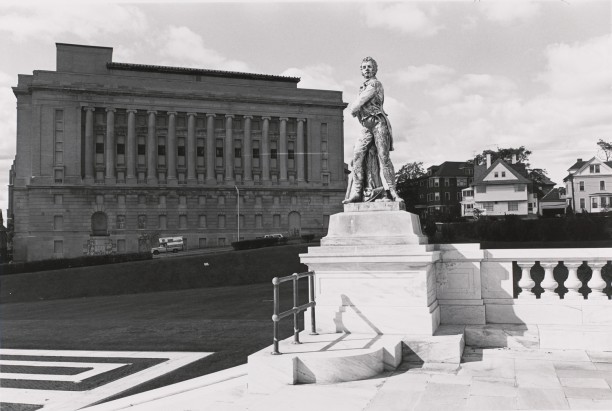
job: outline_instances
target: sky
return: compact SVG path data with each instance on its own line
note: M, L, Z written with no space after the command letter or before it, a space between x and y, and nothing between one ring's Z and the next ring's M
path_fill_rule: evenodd
M390 154L396 170L408 162L421 161L425 168L447 161L466 161L484 150L523 146L532 151L530 167L546 169L550 178L559 185L577 158L588 159L599 154L597 140L612 142L612 1L557 0L541 1L503 0L413 1L233 1L217 2L195 1L57 1L3 0L0 4L0 198L0 206L5 218L8 205L8 174L16 152L16 99L10 87L17 86L18 74L31 74L35 70L55 70L56 42L112 47L115 62L213 69L300 77L299 88L339 90L348 104L356 98L362 79L358 68L364 56L373 56L380 66L377 77L385 88L385 108L393 127L395 150ZM344 115L344 161L349 164L359 125L346 109Z

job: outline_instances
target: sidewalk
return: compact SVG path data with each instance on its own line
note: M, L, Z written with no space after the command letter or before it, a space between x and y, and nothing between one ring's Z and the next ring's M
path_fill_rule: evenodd
M490 410L597 409L612 410L612 352L598 352L575 350L483 349L466 347L460 366L402 364L399 369L372 379L329 385L288 385L269 395L251 394L247 392L247 378L245 365L159 389L84 409L90 411L132 410L137 411L183 411L286 410L298 411L327 410L341 411L458 410Z

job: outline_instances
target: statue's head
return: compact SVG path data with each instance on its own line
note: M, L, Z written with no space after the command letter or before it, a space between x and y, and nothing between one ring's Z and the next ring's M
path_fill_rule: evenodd
M378 67L377 63L372 57L368 56L363 59L360 67L362 74L365 78L368 78L375 77L377 73Z

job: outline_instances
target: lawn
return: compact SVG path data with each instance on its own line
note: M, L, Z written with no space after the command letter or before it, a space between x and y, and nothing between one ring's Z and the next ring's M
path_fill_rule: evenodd
M175 351L210 352L214 354L122 394L130 395L246 363L248 355L272 344L273 287L271 281L274 276L284 276L307 269L299 261L299 254L307 251L307 245L290 246L163 259L1 276L0 333L0 346L4 348L62 350ZM290 282L281 284L281 311L292 307L292 287ZM280 322L281 337L286 338L294 332L291 317ZM300 304L307 301L307 278L300 280Z
M0 305L2 321L0 339L0 345L4 348L82 350L171 351L215 352L215 354L126 392L122 396L134 394L217 371L245 363L248 355L270 345L272 341L272 283L263 283L250 285L219 287L137 294L6 304ZM285 282L281 288L281 311L292 307L291 284ZM281 337L286 338L292 334L292 320L288 318L281 322ZM301 296L307 297L307 280L303 278L300 282Z

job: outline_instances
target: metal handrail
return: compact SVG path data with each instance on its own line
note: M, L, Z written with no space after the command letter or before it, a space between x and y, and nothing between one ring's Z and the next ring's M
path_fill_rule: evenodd
M274 312L272 317L273 325L273 350L272 355L281 355L278 348L279 342L278 338L280 320L290 315L293 315L294 335L294 344L300 344L299 338L298 319L298 314L308 308L311 308L311 335L316 335L315 312L314 273L313 271L301 273L295 273L289 276L273 278L272 282L274 286ZM279 284L289 281L293 281L293 308L284 312L280 313L280 301ZM298 306L299 295L298 286L298 280L304 277L309 277L309 302Z

